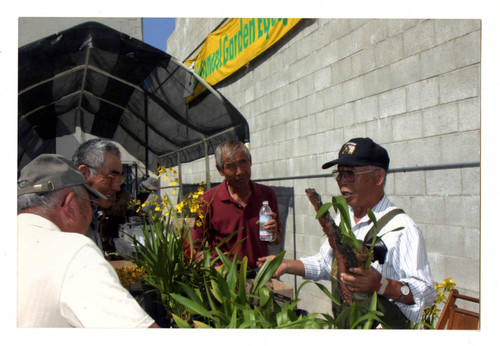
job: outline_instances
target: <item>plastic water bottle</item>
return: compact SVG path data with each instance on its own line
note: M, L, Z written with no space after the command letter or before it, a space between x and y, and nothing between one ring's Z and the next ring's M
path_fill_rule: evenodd
M259 237L261 241L266 241L271 242L275 239L272 233L265 230L264 226L266 222L272 219L271 215L270 215L272 211L271 210L268 201L263 201L262 207L261 208L259 212Z

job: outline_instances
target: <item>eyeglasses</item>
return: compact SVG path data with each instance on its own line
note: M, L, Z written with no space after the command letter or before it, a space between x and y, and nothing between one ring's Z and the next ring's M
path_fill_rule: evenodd
M245 168L249 165L250 161L246 159L243 159L239 161L234 163L226 163L222 166L224 166L224 169L228 169L229 170L234 171L238 168L236 167Z
M126 177L122 175L117 175L109 174L99 173L97 174L103 177L107 180L109 180L110 184L115 184L115 183L119 185L123 184L126 179Z
M92 198L92 197L88 199L80 196L76 195L78 199L89 201L93 212L94 212L98 209L99 203L97 200Z
M120 185L123 184L126 179L126 177L122 175L113 174L101 173L98 172L97 175L104 177L105 179L109 181L110 185L112 184L116 184ZM84 164L88 167L96 171L98 171L98 169L90 165Z
M367 173L377 171L375 170L371 170L359 172L355 172L351 170L341 170L343 171L333 170L332 173L333 178L337 180L337 182L340 182L342 178L346 178L347 182L352 183L354 182L357 175L359 175Z

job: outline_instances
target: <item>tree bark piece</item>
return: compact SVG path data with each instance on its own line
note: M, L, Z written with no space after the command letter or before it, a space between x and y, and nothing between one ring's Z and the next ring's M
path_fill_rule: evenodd
M338 277L343 300L350 305L352 304L353 298L350 292L347 288L340 280L340 274L347 272L349 268L358 266L358 261L354 250L349 245L341 243L342 235L341 231L332 218L329 212L327 212L322 216L318 220L327 238L336 258L338 267ZM305 190L306 194L317 213L323 204L321 200L321 196L314 189L310 188Z

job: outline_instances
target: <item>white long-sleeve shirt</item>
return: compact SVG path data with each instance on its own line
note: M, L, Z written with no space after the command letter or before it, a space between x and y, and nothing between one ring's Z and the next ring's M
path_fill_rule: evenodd
M406 282L410 287L415 304L410 305L394 302L406 317L410 320L417 323L421 320L424 309L431 305L437 296L427 256L424 238L420 229L407 214L400 214L393 217L379 233L388 250L385 262L382 266L378 261L372 262L372 266L385 277L402 282ZM312 256L300 258L305 267L305 279L316 280L331 280L330 273L333 251L326 239L318 253ZM353 216L353 209L349 207L352 230L358 239L363 240L372 226L370 219L366 214L356 225ZM377 220L391 210L397 208L393 205L385 195L372 210ZM338 214L335 221L338 226L341 218ZM403 226L403 230L392 232L390 231Z

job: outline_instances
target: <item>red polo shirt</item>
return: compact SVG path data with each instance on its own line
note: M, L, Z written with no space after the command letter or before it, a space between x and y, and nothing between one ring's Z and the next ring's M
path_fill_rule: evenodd
M205 192L202 198L207 204L202 215L206 215L203 226L196 226L196 221L192 233L193 241L202 239L204 234L203 229L206 229L205 235L211 248L215 248L225 237L239 229L238 233L224 243L220 249L225 253L230 253L235 244L246 237L233 251L233 254L238 254L239 258L248 257L248 264L249 268L256 268L256 262L259 257L268 256L268 243L264 242L259 239L259 227L257 222L259 218L259 212L263 201L268 200L272 211L276 213L277 226L279 231L281 231L281 225L278 208L277 199L273 189L267 186L255 183L250 181L252 192L246 207L241 206L238 202L231 197L224 180L221 184Z

